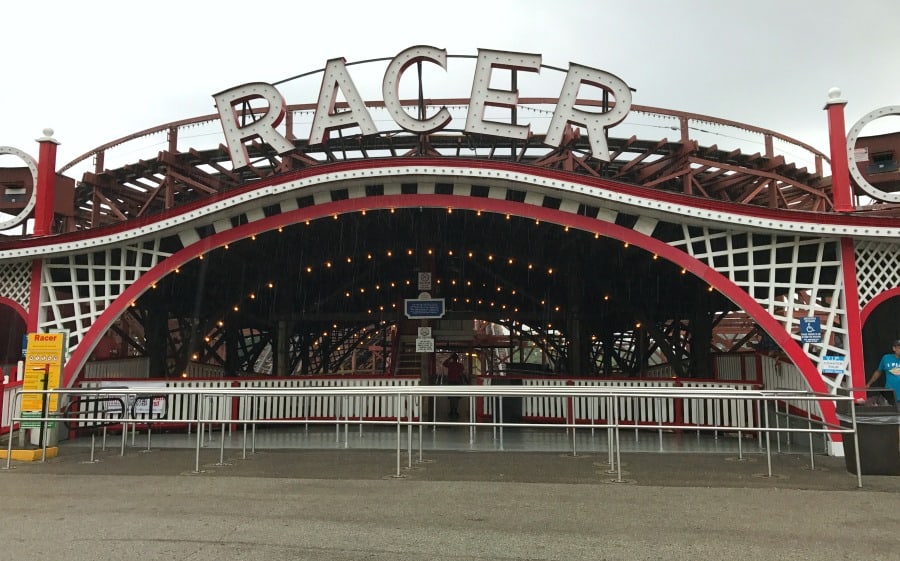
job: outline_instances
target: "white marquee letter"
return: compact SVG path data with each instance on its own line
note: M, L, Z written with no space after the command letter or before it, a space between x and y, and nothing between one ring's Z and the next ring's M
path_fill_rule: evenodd
M437 114L427 119L417 119L409 115L400 103L399 88L402 74L410 65L423 61L434 62L446 71L447 65L447 57L446 50L428 46L416 46L407 49L398 54L391 62L387 68L383 78L382 91L385 106L396 123L405 130L413 133L426 134L439 130L451 121L452 117L447 107L442 107Z
M491 73L494 68L540 72L541 55L480 49L475 71L465 127L465 132L487 134L510 138L527 139L531 126L506 124L495 121L484 120L485 106L514 107L518 102L518 90L502 90L490 88Z
M316 111L309 137L309 145L325 143L330 130L355 126L359 127L363 135L377 134L377 129L346 68L344 58L328 60L325 68ZM342 92L348 105L348 110L336 112L335 108L338 89Z
M564 130L568 123L584 126L587 130L592 153L595 157L604 161L609 161L608 147L604 130L621 122L627 115L630 110L632 101L631 91L624 81L610 73L571 63L545 139L546 144L559 147L562 142ZM581 84L587 84L602 88L612 93L615 99L615 106L610 111L595 113L574 108Z
M229 89L214 95L216 105L233 165L235 169L248 165L248 155L244 142L250 139L257 138L270 145L280 154L294 150L294 145L275 130L285 116L285 103L283 97L274 86L264 83L251 83ZM264 99L269 103L267 112L248 125L241 126L234 108L236 105L252 99Z

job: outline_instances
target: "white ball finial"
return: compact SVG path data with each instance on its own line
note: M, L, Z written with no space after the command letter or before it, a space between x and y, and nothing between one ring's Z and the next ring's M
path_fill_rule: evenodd
M60 143L53 138L54 132L52 128L47 127L42 130L43 136L35 140L38 142L51 142L56 144Z
M833 105L841 104L845 104L848 102L842 98L842 93L839 87L833 87L828 90L828 98L826 102L826 107Z

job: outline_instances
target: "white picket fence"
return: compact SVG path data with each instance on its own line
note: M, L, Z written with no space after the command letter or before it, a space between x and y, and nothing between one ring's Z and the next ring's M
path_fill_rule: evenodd
M188 421L197 418L198 407L202 407L203 418L227 422L237 419L272 420L325 420L343 418L369 420L397 419L396 401L389 395L356 397L352 399L335 396L292 396L288 395L208 396L173 394L165 392L168 388L273 390L327 387L343 388L364 387L385 387L418 385L418 378L404 377L377 378L355 377L297 378L208 380L201 379L147 380L91 380L83 382L80 387L86 389L110 389L110 395L116 395L116 388L128 389L137 388L145 389L158 388L160 396L166 396L164 410L155 414L151 411L133 416L151 421L153 417ZM409 409L400 412L400 417L418 419L421 413L419 403L413 403Z
M222 378L222 372L215 368L196 368L188 378L167 380L149 379L146 359L126 359L88 364L81 387L89 389L116 386L139 387L157 387L165 397L163 411L155 415L172 420L197 418L197 407L203 407L204 417L225 422L238 418L253 418L261 421L295 419L324 420L344 418L366 420L383 420L409 417L417 420L424 413L418 402L409 406L409 410L396 411L397 401L389 396L374 395L349 399L335 396L296 396L204 397L202 403L197 395L168 395L164 388L222 389L226 388L281 389L320 387L400 386L419 385L418 377L343 376L280 378ZM612 407L618 407L617 418L626 423L648 427L672 425L752 427L759 425L758 413L749 401L693 398L621 397L614 402L609 398L565 397L532 395L523 397L503 397L503 403L512 406L526 422L598 424L612 417ZM555 377L527 377L518 382L526 386L558 387L566 385L629 388L685 388L754 389L760 387L745 380L762 380L764 388L807 390L809 385L792 364L758 354L718 355L715 362L717 381L676 380L666 368L654 370L652 378L611 380L607 379L570 379ZM476 410L479 419L492 418L500 404L498 399L477 399ZM16 385L3 386L2 423L0 430L9 431L8 404ZM802 412L812 407L811 415L821 417L817 402L799 401L786 404ZM493 379L480 377L478 383L490 385ZM508 379L496 381L508 385Z
M757 414L748 400L734 400L664 397L627 397L609 398L581 397L528 396L521 399L521 419L530 422L568 423L602 423L615 416L620 422L649 427L675 425L749 427L759 426ZM728 383L708 381L682 381L659 379L619 380L555 379L522 379L521 385L531 387L548 387L583 386L630 389L643 388L702 388L744 390L760 389L758 385L746 383ZM483 418L493 417L499 405L495 400L484 400L479 406L479 415ZM613 415L613 407L617 407L617 414ZM491 380L482 380L490 386ZM510 412L504 411L505 418Z

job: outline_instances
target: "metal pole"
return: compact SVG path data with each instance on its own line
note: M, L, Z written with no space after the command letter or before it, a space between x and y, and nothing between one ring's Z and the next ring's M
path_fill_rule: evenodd
M397 436L396 445L396 477L401 477L400 467L401 447L401 434L400 411L401 395L397 393L395 406L396 426L396 432Z
M505 418L503 408L503 397L498 397L497 399L499 403L499 424L500 450L504 450L504 430Z
M779 410L778 402L776 399L773 403L774 407L775 423L776 429L778 429L780 429ZM777 451L780 455L781 451L781 431L777 430L776 434L776 439ZM768 416L767 418L767 426L768 424Z
M340 443L340 428L341 424L340 421L341 417L342 401L339 396L334 396L335 410L335 444Z
M202 439L203 428L202 417L203 417L202 412L204 400L202 394L198 394L196 422L197 422L197 434L195 454L195 466L194 473L201 473L200 466L200 450Z
M613 447L614 439L614 432L612 424L612 413L613 409L612 398L611 396L606 396L606 411L607 417L606 421L607 429L607 438L608 460L609 468L608 473L614 473L615 469L614 446Z
M359 438L362 438L363 434L363 415L364 401L362 401L362 396L356 396L356 404L358 412L358 418L359 424L358 426Z
M253 399L253 410L251 414L251 419L254 421L251 428L251 453L255 453L256 437L257 422L259 419L259 406L258 402L259 396L254 394ZM301 398L301 404L304 402Z
M769 425L768 407L765 407L764 410L765 419L764 424L764 428L766 432L766 447L767 469L768 476L771 477L772 475L771 448ZM778 423L776 414L776 424Z
M575 457L577 456L576 445L576 425L575 404L576 396L573 395L571 400L572 404L572 409L570 417L571 417L572 421L571 433L572 437L572 456Z
M15 417L14 413L15 409L15 404L21 393L20 389L16 389L9 404L8 412L10 421L10 430L8 434L9 438L8 439L7 460L5 469L11 469L12 443L13 439L13 432ZM20 421L20 431L22 430Z
M617 398L614 402L614 423L615 445L614 443L615 450L616 462L617 482L622 482L621 457L619 426L619 401Z
M851 400L851 415L853 432L854 448L855 462L857 478L858 488L862 488L861 460L860 462L858 431L857 418L855 408L855 400Z
M242 450L242 459L246 459L247 455L246 453L247 447L247 423L246 419L241 419L245 422L242 423L243 427Z
M474 401L474 396L468 396L469 402L469 421L470 441L470 445L474 445L476 428L475 421L476 415Z
M42 451L42 456L41 463L45 462L46 458L46 444L45 440L46 422L44 419L46 419L48 414L48 394L47 394L49 378L49 363L44 364L44 374L41 380L43 393L42 394L42 410L39 434L39 441Z
M663 453L663 409L661 405L663 403L661 399L658 398L654 401L657 409L657 414L659 429L658 428L659 451Z
M418 463L423 463L423 446L422 411L422 403L421 396L416 396L417 411L419 412L418 424Z
M808 433L810 454L810 469L815 471L814 446L813 441L812 424L810 407L810 403L806 401L807 405L807 427L810 432Z
M406 406L407 420L407 461L408 459L407 468L411 470L412 464L412 417L410 404L411 396L406 396L404 402Z
M218 466L222 466L229 465L224 462L224 455L225 435L226 425L223 421L220 426L220 450Z
M342 407L344 410L344 449L349 448L349 416L350 412L349 407L349 396L344 396L342 403Z
M128 428L127 420L130 416L127 412L123 401L123 410L121 426L122 431L121 435L120 452L120 457L124 457L125 450L127 442ZM127 402L127 396L126 399Z
M760 407L766 403L759 399L755 404L756 409L756 413L755 417L757 422L757 429L760 419L761 421L760 411ZM763 446L763 435L761 431L757 431L757 436L758 446L761 450Z

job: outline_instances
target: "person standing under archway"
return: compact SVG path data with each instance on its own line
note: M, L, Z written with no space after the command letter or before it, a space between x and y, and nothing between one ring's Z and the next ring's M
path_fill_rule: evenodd
M885 354L881 359L877 368L873 373L866 384L867 388L880 379L882 375L885 376L885 389L894 391L885 391L888 401L892 404L896 404L898 395L900 392L900 340L895 340L892 345L892 353Z
M460 360L458 353L453 353L441 364L447 369L446 379L447 385L462 385L466 383L465 367ZM449 414L449 419L454 420L459 419L459 411L458 411L460 396L449 396L450 409Z

